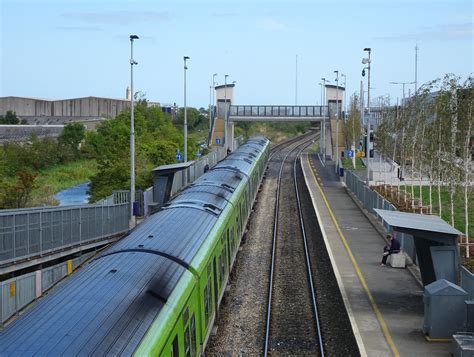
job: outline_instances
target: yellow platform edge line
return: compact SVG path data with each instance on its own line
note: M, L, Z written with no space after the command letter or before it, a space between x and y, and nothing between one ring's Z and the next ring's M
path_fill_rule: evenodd
M344 246L349 256L360 281L364 289L378 321L381 327L383 334L386 339L389 346L394 356L399 357L400 355L382 315L369 289L366 281L351 250L343 233L342 232L333 212L327 199L314 173L315 169L311 170L311 171L316 183L325 203L329 213L333 221L341 239Z

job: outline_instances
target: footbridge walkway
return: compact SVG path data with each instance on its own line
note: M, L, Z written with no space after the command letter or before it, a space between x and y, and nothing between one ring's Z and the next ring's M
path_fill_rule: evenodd
M276 122L299 121L315 121L319 122L328 118L328 106L298 106L276 105L230 105L228 115L228 120L232 122L239 121L269 121Z

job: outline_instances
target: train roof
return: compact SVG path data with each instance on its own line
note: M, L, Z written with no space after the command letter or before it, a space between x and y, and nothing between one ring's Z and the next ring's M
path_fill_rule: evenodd
M191 262L209 235L226 206L232 203L234 192L247 178L260 152L265 149L266 139L252 139L185 189L159 211L148 218L121 240L108 249L103 254L56 289L10 326L0 333L0 354L40 354L132 354L157 316L183 274L192 274L189 270Z
M0 334L1 355L57 355L61 354L72 355L131 355L138 346L150 326L162 308L182 274L187 274L186 269L163 257L157 256L146 256L136 253L126 253L118 255L111 255L94 261L86 268L80 271L71 279L60 286L28 312Z

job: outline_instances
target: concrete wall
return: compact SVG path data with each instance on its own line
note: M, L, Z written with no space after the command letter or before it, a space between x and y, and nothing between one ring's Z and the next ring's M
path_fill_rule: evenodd
M230 84L228 84L226 89L222 86L216 87L216 101L221 100L223 101L225 97L233 104L234 102L234 85Z
M0 97L0 115L5 115L8 110L15 111L19 117L39 117L43 116L52 117L84 117L107 118L113 118L126 108L130 107L130 102L125 99L104 98L96 97L89 97L60 100L48 100L32 98L16 97ZM160 103L150 102L150 106L156 106Z

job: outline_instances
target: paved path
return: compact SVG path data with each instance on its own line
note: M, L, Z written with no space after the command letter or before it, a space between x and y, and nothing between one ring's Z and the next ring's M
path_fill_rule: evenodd
M349 312L354 331L363 355L374 356L414 356L418 355L447 356L450 345L446 343L427 343L421 331L423 319L423 311L422 290L408 270L380 266L381 253L386 242L368 220L351 198L335 173L334 163L328 160L324 167L317 156L303 156L302 161L303 170L322 229L339 284Z

